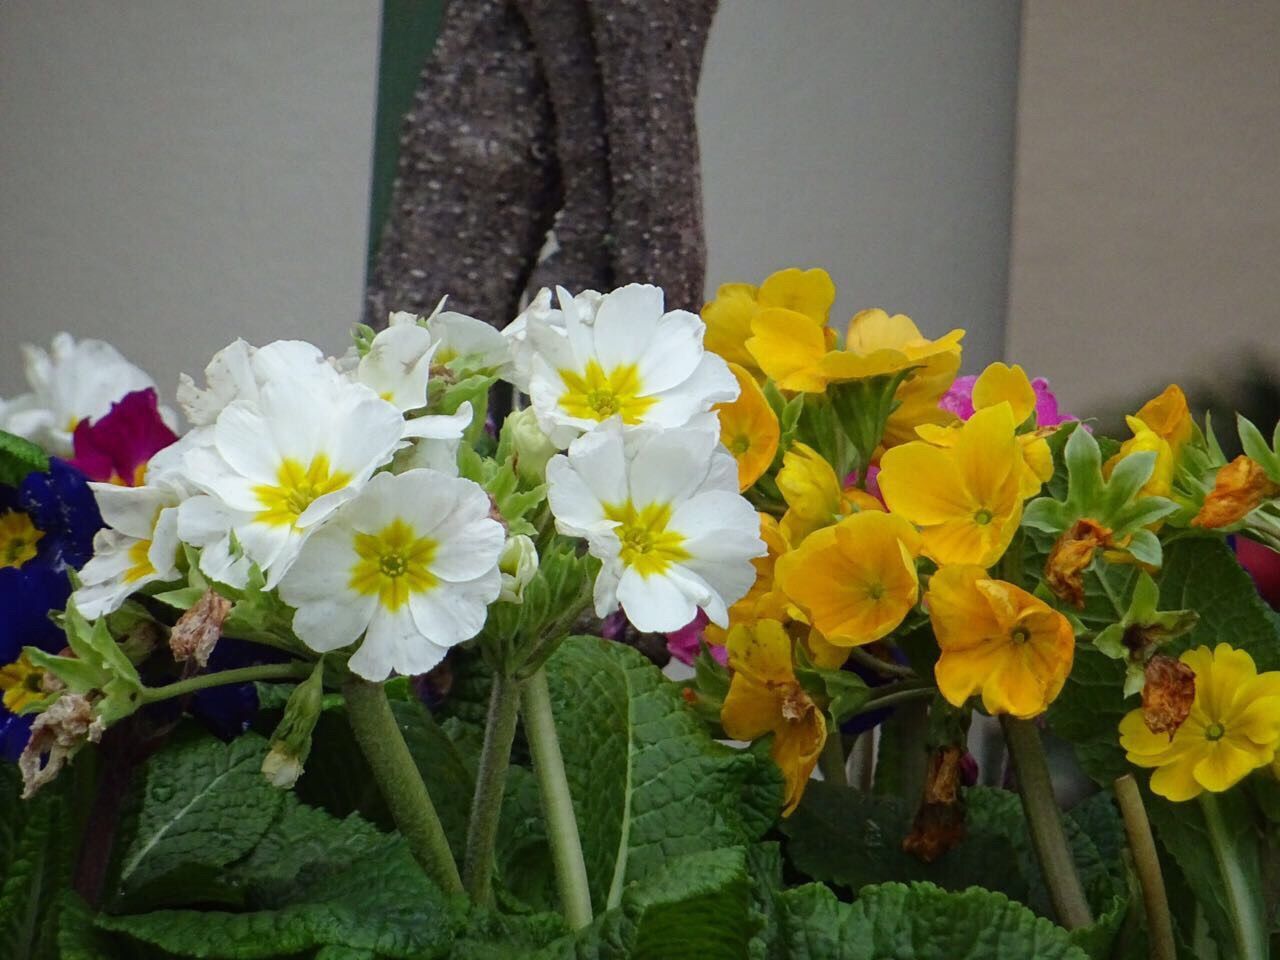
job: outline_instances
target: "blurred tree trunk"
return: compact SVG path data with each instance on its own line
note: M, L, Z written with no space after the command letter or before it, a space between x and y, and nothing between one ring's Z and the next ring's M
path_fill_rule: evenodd
M695 105L703 52L717 0L450 0L433 55L421 74L412 111L405 117L396 182L367 288L365 320L379 326L393 309L427 312L447 293L452 306L501 327L516 315L526 294L546 285L603 289L633 281L653 282L665 288L669 306L697 309L702 299L705 257Z

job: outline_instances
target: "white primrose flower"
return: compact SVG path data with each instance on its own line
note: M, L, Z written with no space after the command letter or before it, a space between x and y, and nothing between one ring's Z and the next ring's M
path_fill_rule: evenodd
M83 617L93 620L119 609L128 597L149 583L176 580L179 576L178 505L187 497L184 488L169 475L162 475L154 482L136 488L105 483L90 483L106 526L94 536L92 557L79 572L81 586L73 593L72 600ZM158 472L148 466L149 475Z
M533 345L529 394L540 425L553 443L562 448L579 435L618 415L626 426L651 424L666 428L683 426L715 404L737 398L739 387L723 358L703 349L704 324L697 315L681 310L664 312L662 291L652 285L630 284L602 297L592 324L583 323L577 313L562 300L563 332L531 316L527 334Z
M185 454L183 472L188 481L205 494L185 501L179 509L179 535L183 541L203 548L200 567L209 577L240 586L245 569L231 543L233 536L244 556L266 574L267 586L274 586L292 563L308 534L361 489L375 470L390 460L406 431L401 412L363 385L306 372L292 377L284 370L256 390L256 399L240 398L228 404Z
M77 341L68 333L59 333L53 338L50 351L29 345L22 346L26 377L32 390L0 406L0 429L25 437L57 455L68 456L72 453L72 435L77 424L84 419L94 420L108 413L112 405L130 392L157 388L154 380L106 342L93 339ZM177 422L172 411L162 407L160 413L171 429Z
M690 427L668 429L644 428L625 431L616 417L571 443L567 455L557 455L548 463L549 502L560 533L585 537L591 554L603 561L594 592L596 614L603 617L621 607L632 624L646 632L677 630L693 619L700 607L715 624L727 626L727 608L747 593L756 575L750 560L765 553L755 509L738 492L735 460L719 443L710 417Z
M191 423L198 427L213 424L226 406L237 400L257 401L263 385L278 380L294 381L306 377L315 377L321 386L336 386L344 382L344 377L316 346L304 341L276 341L259 348L238 339L214 355L205 369L206 388L200 389L186 373L180 373L177 399Z
M503 527L490 516L490 500L479 484L425 470L412 470L402 474L380 473L305 543L298 558L279 585L280 596L297 610L293 626L298 637L317 653L337 650L364 638L348 664L356 674L373 681L383 680L393 671L409 676L435 668L451 647L474 636L484 625L488 605L498 597L502 586L498 562L504 543Z
M552 290L544 287L540 289L524 310L500 332L508 342L512 363L505 378L524 393L529 393L534 346L528 335L529 323L536 323L565 335L566 315L573 314L582 323L589 326L594 323L597 310L603 295L596 290L585 290L573 296L564 287L557 287L555 292L559 308L552 306Z

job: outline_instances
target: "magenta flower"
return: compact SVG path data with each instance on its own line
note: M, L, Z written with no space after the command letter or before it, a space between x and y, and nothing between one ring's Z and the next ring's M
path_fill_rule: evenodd
M1031 380L1031 385L1036 397L1036 407L1037 427L1053 427L1079 418L1059 411L1058 401L1045 378L1038 377ZM972 375L957 378L951 387L939 401L939 406L962 420L968 420L974 413L972 394L977 377Z
M703 631L708 621L705 611L699 610L694 619L680 629L666 634L668 651L673 658L687 665L692 665L700 651ZM727 663L727 652L724 647L708 644L708 648L715 659L722 664Z
M108 413L94 421L82 420L76 427L73 434L74 456L70 462L90 480L133 486L141 485L146 464L155 453L176 441L178 436L164 423L159 412L156 391L149 388L129 393L112 405Z

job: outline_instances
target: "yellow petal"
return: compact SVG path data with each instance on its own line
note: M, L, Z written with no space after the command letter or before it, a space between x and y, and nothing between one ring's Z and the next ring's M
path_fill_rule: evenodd
M721 724L728 736L733 739L750 741L772 731L779 720L779 707L777 697L770 689L741 673L734 675L721 709Z
M1186 397L1179 386L1171 384L1159 395L1146 403L1137 413L1137 417L1155 432L1169 443L1175 456L1190 438L1192 431L1192 419Z
M771 754L783 773L786 783L783 816L789 816L798 804L811 777L826 740L826 723L822 712L809 702L800 719L782 725L776 732Z
M1270 762L1274 754L1274 748L1260 761L1253 752L1243 749L1229 736L1210 744L1205 756L1194 765L1193 775L1197 783L1212 792L1223 792L1236 784L1253 770Z
M837 294L834 284L826 271L819 268L808 269L788 268L771 274L760 286L758 300L762 307L780 307L806 315L816 323L826 325L831 307Z
M737 460L740 490L744 491L751 487L772 464L776 454L780 437L779 423L762 390L749 371L740 365L730 362L729 367L738 382L740 390L739 397L734 401L717 405L715 409L719 418L722 442Z
M985 409L1001 402L1009 402L1015 424L1023 424L1035 409L1036 397L1033 387L1020 365L1009 366L1001 362L995 362L988 366L973 384L972 399L975 410Z
M715 299L704 306L701 315L706 325L704 341L705 347L728 361L736 363L755 373L759 368L745 344L752 333L751 322L760 310L755 286L746 284L732 283L719 286Z
M1016 469L1022 462L1021 451L1015 436L1015 424L1012 410L1006 402L976 412L963 426L955 448L956 460L968 492L975 502L993 513L1006 513L1018 496L1018 479ZM1014 482L1009 484L1012 475Z
M827 383L819 368L827 349L824 328L809 317L796 312L779 308L766 308L751 321L752 337L746 341L746 346L757 366L783 389L804 392L824 392Z
M1192 799L1203 793L1203 788L1194 775L1196 760L1195 755L1189 755L1174 762L1159 768L1152 776L1150 786L1153 792L1172 801L1180 802Z
M881 469L877 481L889 510L916 524L923 526L943 523L959 517L971 517L974 507L965 493L960 472L954 458L949 452L921 441L913 441L886 451L881 460Z
M773 620L761 620L754 624L735 627L730 631L726 644L731 669L748 676L761 683L790 683L795 679L790 638L781 624Z

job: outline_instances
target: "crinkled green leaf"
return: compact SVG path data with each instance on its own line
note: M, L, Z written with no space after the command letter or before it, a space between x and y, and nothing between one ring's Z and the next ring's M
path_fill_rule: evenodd
M20 801L21 779L14 765L0 763L0 813L4 821L0 831L0 945L10 950L3 956L17 960L56 960L57 900L69 881L76 842L69 806L65 798L66 780L47 787L31 800Z
M956 894L926 883L907 885L893 883L863 888L854 904L841 903L828 888L816 883L783 892L779 956L794 960L1033 960L1089 960L1087 953L1072 944L1066 931L1002 895L975 887Z
M249 853L258 844L279 812L283 794L268 785L260 770L267 746L263 738L251 732L228 744L209 738L188 738L175 742L151 758L144 773L143 797L136 830L119 864L119 902L133 909L154 904L179 902L199 890L203 896L225 898L220 875L224 867Z
M658 669L634 649L594 637L570 637L547 662L549 684L584 851L593 901L598 909L618 903L625 883L653 875L670 857L756 841L773 822L781 806L781 779L772 762L753 752L735 750L713 741L697 718L683 705L678 686L666 680Z
M31 442L9 433L0 430L0 485L17 487L29 473L48 471L49 457L43 450Z

